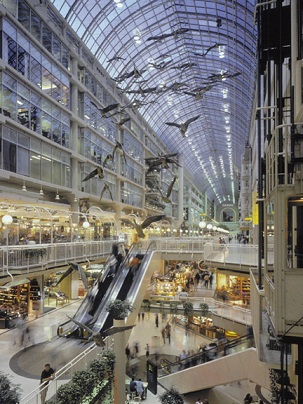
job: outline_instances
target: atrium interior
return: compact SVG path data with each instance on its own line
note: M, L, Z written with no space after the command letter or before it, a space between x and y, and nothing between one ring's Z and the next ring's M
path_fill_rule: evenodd
M303 84L303 1L205 0L1 0L0 5L1 30L0 181L0 340L5 345L17 331L21 318L37 331L39 323L46 333L36 334L38 343L65 341L76 357L79 338L95 349L90 355L101 355L100 344L115 353L114 383L110 376L99 389L104 402L125 403L125 366L129 384L129 362L120 346L140 341L141 355L137 363L149 383L146 400L156 400L156 385L163 395L176 385L188 404L200 397L213 403L243 402L244 390L253 395L255 402L303 404L302 286L303 248L303 176ZM26 387L26 347L23 343L9 350L1 371L10 374ZM207 342L216 345L216 356L210 353L176 364L174 360L184 348L196 350ZM108 307L108 302L130 302L132 309L119 326ZM30 381L19 403L37 403L42 391ZM46 386L47 398L56 397L63 380L70 383L72 379L71 375ZM239 386L239 395L222 398L221 393L229 383L235 391ZM159 316L162 322L154 331L150 322ZM146 342L151 345L151 359L146 358ZM43 320L49 317L54 325L49 330ZM170 334L173 330L171 347L164 343ZM210 376L200 381L203 370Z

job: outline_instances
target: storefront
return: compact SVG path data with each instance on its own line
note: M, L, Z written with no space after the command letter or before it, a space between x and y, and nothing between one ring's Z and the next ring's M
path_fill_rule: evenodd
M44 307L46 311L52 309L56 308L68 303L73 299L84 298L86 294L86 290L78 272L74 271L66 277L58 284L59 281L68 268L66 265L65 267L50 274L44 276ZM90 288L103 271L105 266L103 262L99 264L91 264L93 265L85 264L81 265L86 276L88 287Z
M247 306L250 304L250 281L248 276L242 276L228 274L218 271L217 276L217 297L225 302L226 301L230 301L238 305L242 305Z
M0 328L13 328L19 318L26 318L31 312L39 312L40 310L41 293L39 285L35 278L31 280L26 279L10 282L6 285L2 286L0 292Z

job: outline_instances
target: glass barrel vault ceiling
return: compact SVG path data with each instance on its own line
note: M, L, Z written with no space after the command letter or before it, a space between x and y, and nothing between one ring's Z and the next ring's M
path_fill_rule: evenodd
M183 154L185 168L189 171L202 191L207 191L209 197L220 203L237 203L239 169L250 126L256 71L256 28L254 22L254 0L213 0L209 1L195 0L50 0L84 42L130 99L143 101L139 111L172 152ZM168 125L164 122L182 123L198 115L198 120L190 123L184 137L178 127ZM141 75L125 78L135 67Z

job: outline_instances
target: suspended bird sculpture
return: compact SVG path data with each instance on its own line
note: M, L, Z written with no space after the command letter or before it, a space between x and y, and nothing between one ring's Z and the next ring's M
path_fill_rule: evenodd
M145 159L146 163L149 167L146 173L147 174L155 170L159 171L161 169L167 169L169 168L169 164L175 164L180 167L180 166L177 162L173 157L177 156L178 154L179 153L175 153L173 154L169 154L156 157L147 158Z
M99 109L101 113L102 117L106 118L108 117L107 113L113 110L118 108L119 106L118 102L113 104L107 106L107 107Z
M213 85L209 85L205 87L203 87L196 89L193 91L183 91L183 94L189 95L193 96L196 100L198 100L202 99L205 93L215 86L214 83Z
M105 178L104 177L104 172L102 167L98 166L98 167L87 175L82 181L83 182L87 181L92 178L96 176L97 176L101 179Z
M132 71L124 73L116 77L114 80L120 83L125 80L129 78L137 78L135 79L142 77L143 73L147 70L146 69L142 69L141 72L135 65L134 68Z
M60 278L56 284L56 287L60 282L61 284L62 280L72 273L74 271L78 271L81 279L83 283L86 290L88 290L88 286L86 276L84 270L81 265L80 265L77 263L69 262L70 267L68 268Z
M120 327L112 327L104 331L99 332L95 332L87 326L88 325L83 324L75 319L68 316L67 315L68 318L81 328L83 328L87 330L91 335L89 339L89 341L93 340L96 344L97 346L104 347L105 345L104 339L109 336L113 335L117 333L126 331L132 329L135 325L124 326Z
M111 154L107 154L102 164L102 165L104 169L106 167L108 163L113 161L113 155Z
M154 93L158 91L160 89L157 87L155 87L144 89L140 86L139 87L137 90L131 90L125 91L125 94L138 94L144 97L149 93Z
M213 49L218 48L224 46L226 46L226 44L216 43L215 44L206 49L206 51L205 52L201 54L197 53L194 53L194 55L204 57Z
M165 218L165 215L153 215L155 216L150 216L145 219L141 225L137 223L135 219L131 220L125 218L121 219L120 220L124 223L129 225L135 229L139 238L145 238L145 234L144 234L143 230L149 226L153 223L161 220Z
M102 200L103 194L107 191L109 194L112 201L114 202L111 190L109 184L106 182L105 182L102 190L100 196L100 201Z
M152 36L148 38L147 37L147 41L153 41L160 42L164 40L165 39L172 37L176 38L180 35L182 35L188 32L188 31L192 31L188 28L181 28L166 34L162 34L157 36Z
M172 64L172 60L168 60L170 61L163 61L158 63L150 62L148 63L148 67L150 68L154 68L161 71L165 69L171 62Z
M174 185L177 178L175 175L169 186L167 190L166 195L164 195L160 187L158 185L158 189L160 193L161 197L163 201L163 202L167 203L171 203L171 200L169 198L172 192L173 188Z
M187 62L189 63L184 63L180 65L174 66L173 66L169 69L176 69L182 71L182 72L189 68L197 66L197 63L193 62Z
M238 72L237 72L233 74L229 73L227 71L222 73L217 74L213 74L209 76L208 75L208 79L212 81L213 82L221 81L226 79L229 78L233 78L238 76L242 73Z
M114 162L115 153L118 151L120 152L124 159L125 163L126 164L127 164L126 159L126 157L124 149L122 145L119 141L116 140L116 145L115 145L112 153L113 159Z
M171 122L166 122L164 123L170 126L174 126L179 128L183 137L186 137L186 133L190 124L198 119L199 119L200 115L199 116L193 117L187 120L186 122L179 124Z
M116 123L119 130L120 131L124 130L123 129L123 127L122 127L126 122L130 121L131 118L129 117L127 118L123 118L118 122Z
M120 56L114 56L114 57L107 60L107 63L113 63L115 61L124 60L126 59Z
M183 87L189 87L189 85L187 83L183 82L176 82L172 84L167 86L166 87L167 90L170 90L174 92L178 92L178 91L182 90Z

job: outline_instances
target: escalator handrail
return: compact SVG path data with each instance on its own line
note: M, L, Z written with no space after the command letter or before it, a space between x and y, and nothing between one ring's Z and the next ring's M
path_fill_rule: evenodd
M181 371L185 367L182 365L190 365L187 367L192 367L198 365L194 361L199 359L205 355L209 355L209 353L216 353L218 348L222 349L222 345L224 348L224 356L227 356L226 351L230 348L237 346L249 340L253 339L253 335L249 334L238 338L232 342L228 341L225 343L214 346L208 349L204 352L199 352L189 356L185 359L179 359L173 362L166 358L161 361L166 362L166 365L162 366L162 369L169 373L174 373L177 371L171 372L172 366L179 367ZM234 343L237 342L237 344Z

